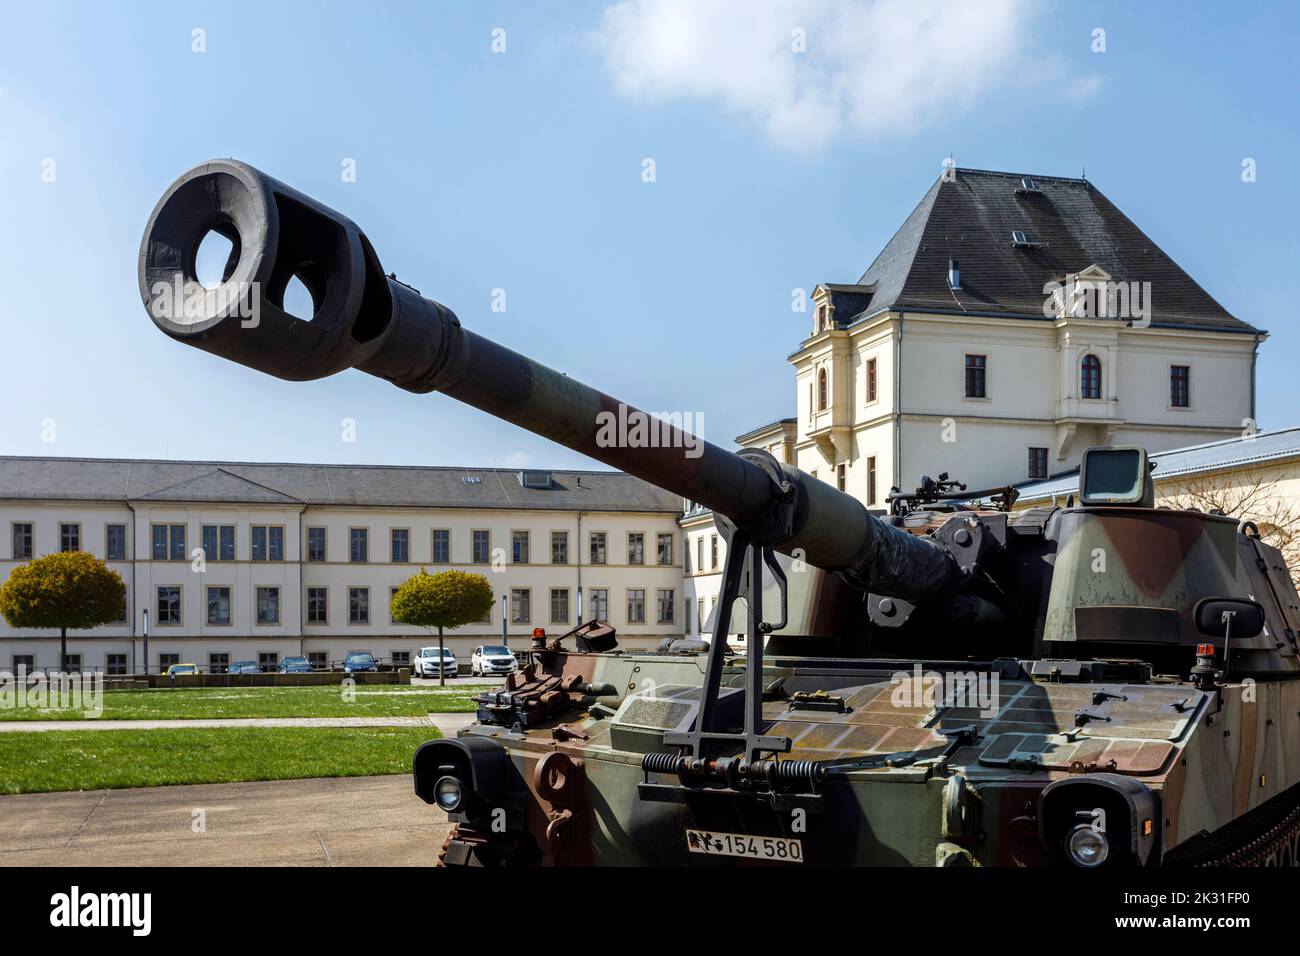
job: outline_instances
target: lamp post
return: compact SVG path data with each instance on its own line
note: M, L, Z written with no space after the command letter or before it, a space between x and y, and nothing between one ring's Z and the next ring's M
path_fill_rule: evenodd
M147 678L149 673L148 664L149 660L148 649L149 627L149 612L147 607L143 611L143 661L144 673Z
M502 633L503 645L508 647L508 619L509 605L508 603L509 597L508 593L503 593L502 598L503 609L502 614Z

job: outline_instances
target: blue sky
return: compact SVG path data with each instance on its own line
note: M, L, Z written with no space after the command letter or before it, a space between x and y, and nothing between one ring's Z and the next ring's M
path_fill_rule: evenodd
M965 15L918 1L783 0L737 13L729 3L318 3L306 15L282 3L21 4L0 0L0 352L4 386L0 453L429 464L591 466L589 461L440 396L412 396L355 371L310 384L284 383L170 342L151 325L138 300L135 264L143 225L159 195L180 172L213 155L242 158L344 212L369 234L387 269L454 309L467 325L644 408L702 412L705 437L725 445L740 431L793 412L795 387L787 360L809 325L789 308L792 288L855 280L927 189L949 152L964 166L1089 178L1234 314L1271 332L1258 366L1261 426L1300 422L1294 364L1300 340L1293 308L1300 181L1291 165L1300 154L1295 4L1224 5L997 2ZM507 312L491 312L492 289L506 289ZM803 29L807 53L791 56L793 29ZM1241 161L1256 160L1257 182L1242 183ZM342 419L356 420L356 442L341 441ZM342 182L341 163L356 160L357 182ZM505 30L505 52L492 52L493 29ZM643 159L655 160L655 182L642 182ZM1092 52L1094 29L1105 29L1105 52ZM195 28L202 29L207 52L193 52Z

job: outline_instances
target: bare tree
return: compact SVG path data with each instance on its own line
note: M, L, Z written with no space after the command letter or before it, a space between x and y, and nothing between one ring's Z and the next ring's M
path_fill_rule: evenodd
M1230 472L1191 474L1160 480L1157 472L1157 503L1173 508L1218 513L1255 522L1264 540L1280 550L1294 579L1300 587L1300 503L1287 491L1285 483L1297 477L1294 471L1278 472L1266 466L1251 466Z

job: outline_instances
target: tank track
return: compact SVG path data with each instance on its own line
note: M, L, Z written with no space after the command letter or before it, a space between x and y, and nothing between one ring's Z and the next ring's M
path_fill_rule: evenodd
M1214 832L1196 837L1170 852L1165 861L1167 866L1205 868L1212 867L1300 867L1300 784L1268 801L1249 813Z

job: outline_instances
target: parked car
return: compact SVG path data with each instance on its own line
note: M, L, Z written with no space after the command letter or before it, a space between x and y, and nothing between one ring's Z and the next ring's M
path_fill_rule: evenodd
M489 674L498 674L509 673L517 669L519 663L508 647L501 645L483 645L475 648L471 658L471 674L475 676L485 676Z
M169 665L166 674L169 678L181 675L196 675L200 673L198 666L193 663L178 663Z
M368 652L355 652L347 654L343 662L343 669L345 673L378 671L378 661Z
M262 667L255 661L237 661L231 663L227 669L227 673L234 674L258 674L262 673Z
M283 674L288 673L310 673L312 670L310 663L306 657L298 656L292 656L281 659L278 669L278 672Z
M444 674L448 676L457 676L459 665L458 661L450 649L443 647L441 657L437 646L421 648L417 657L413 663L412 676L423 677L435 677Z

